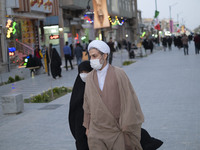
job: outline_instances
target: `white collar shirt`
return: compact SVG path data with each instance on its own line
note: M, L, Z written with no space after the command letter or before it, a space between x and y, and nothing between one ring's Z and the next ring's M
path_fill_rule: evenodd
M99 86L101 90L102 92L103 90L104 84L107 72L109 65L108 63L102 70L97 70L97 74Z

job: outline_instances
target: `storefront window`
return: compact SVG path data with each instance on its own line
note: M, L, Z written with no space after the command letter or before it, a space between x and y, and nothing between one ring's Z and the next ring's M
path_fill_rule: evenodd
M57 37L55 36L59 35L59 30L58 25L54 26L46 26L44 27L45 41L45 45L49 45L51 43L54 45L59 45L59 38L50 38L54 36Z

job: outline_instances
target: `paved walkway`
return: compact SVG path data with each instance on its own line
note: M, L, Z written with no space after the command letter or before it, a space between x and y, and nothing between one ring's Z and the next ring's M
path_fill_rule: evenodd
M138 59L136 63L128 66L124 66L123 68L129 77L137 94L143 111L145 116L145 120L143 127L148 130L151 135L164 141L164 143L160 150L200 150L200 145L199 141L200 137L200 108L199 110L200 102L200 66L200 55L195 55L193 43L190 46L189 56L183 56L183 50L179 50L175 48L171 51L158 51L153 54L141 59ZM48 104L25 104L25 110L22 114L16 115L2 115L1 108L0 109L0 149L3 150L55 150L75 150L74 141L69 130L68 121L68 114L69 100L71 95L68 94ZM72 87L77 73L77 69L67 72L63 70L63 77L56 80L53 80L45 74L24 80L14 84L15 89L12 89L12 85L6 85L0 88L0 95L8 93L17 92L23 93L24 97L28 97L32 94L36 94L41 91L45 90L49 87L60 86L64 85L65 86ZM127 59L127 53L123 51L122 56L119 52L115 54L113 64L116 65L121 66L121 61ZM53 105L54 109L48 109L47 105Z

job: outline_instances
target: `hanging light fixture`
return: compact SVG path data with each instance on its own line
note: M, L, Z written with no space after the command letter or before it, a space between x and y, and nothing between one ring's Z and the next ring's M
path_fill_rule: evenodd
M113 22L111 17L109 15L108 18L110 22L113 26L118 25L122 26L124 24L124 20L122 16L121 18L122 19L121 23L116 15L115 18L114 22Z

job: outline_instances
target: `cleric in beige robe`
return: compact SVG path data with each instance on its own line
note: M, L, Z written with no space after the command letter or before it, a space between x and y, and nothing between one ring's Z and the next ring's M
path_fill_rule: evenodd
M134 90L127 76L123 70L117 67L112 66L107 63L108 57L109 52L110 54L110 48L104 41L94 40L88 45L88 49L90 57L91 57L90 64L93 69L87 76L84 97L84 102L83 106L84 112L84 119L83 126L87 129L86 132L88 139L89 150L143 150L140 144L141 132L141 126L144 121L144 117L142 112L140 106L138 99Z

